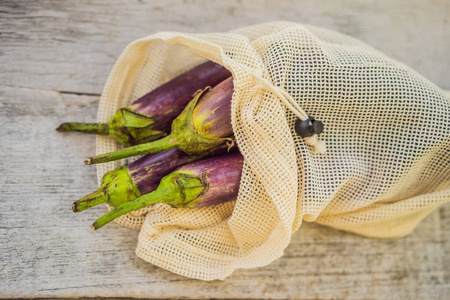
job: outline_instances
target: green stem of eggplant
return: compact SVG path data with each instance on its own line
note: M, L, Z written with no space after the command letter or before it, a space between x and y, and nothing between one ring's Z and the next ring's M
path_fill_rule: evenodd
M79 132L93 134L104 135L108 135L109 133L108 124L94 123L85 123L73 122L69 122L67 123L63 123L59 125L56 129L57 131L64 132Z
M72 206L72 210L75 212L80 212L85 210L89 208L108 201L107 189L101 188L86 196L74 202Z
M175 148L178 144L176 139L171 134L161 139L148 143L138 145L122 149L112 152L103 154L93 157L87 159L83 162L87 165L102 163L113 161L133 156L159 152Z
M149 194L144 195L137 199L123 204L112 210L106 214L101 217L91 225L91 229L96 230L102 227L117 218L127 213L158 203L165 202L161 199L167 198L167 195L160 191L156 190Z

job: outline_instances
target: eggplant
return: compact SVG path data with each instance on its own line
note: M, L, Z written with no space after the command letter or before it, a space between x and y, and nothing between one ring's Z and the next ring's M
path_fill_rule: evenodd
M226 68L210 61L198 66L187 72L164 84L138 99L129 106L119 109L112 117L107 124L95 123L81 123L75 122L63 123L56 130L63 132L75 131L79 132L103 135L108 135L118 142L127 145L134 145L152 141L167 135L170 130L172 122L183 110L191 99L195 92L208 86L214 86L232 75Z
M194 162L181 167L163 178L156 190L129 202L120 205L103 216L93 223L91 227L94 230L98 229L118 217L130 212L152 205L159 203L164 203L174 207L189 208L194 208L214 205L230 201L236 200L238 195L243 163L243 156L239 153L233 153L212 157Z
M142 144L89 158L84 161L86 165L108 162L132 156L158 152L170 149L177 148L190 155L196 155L224 143L233 143L230 137L233 133L233 129L231 123L231 103L234 86L232 76L222 82L212 89L208 88L198 92L180 115L173 121L170 135L158 140L148 143Z
M146 155L130 164L109 172L104 175L101 181L101 185L99 189L88 195L73 203L72 208L73 212L79 212L102 203L106 203L114 207L117 207L122 204L131 201L155 190L158 186L162 178L172 172L177 168L200 159L236 150L235 146L232 150L226 145L220 145L208 151L197 155L189 155L178 149L172 149L165 151Z

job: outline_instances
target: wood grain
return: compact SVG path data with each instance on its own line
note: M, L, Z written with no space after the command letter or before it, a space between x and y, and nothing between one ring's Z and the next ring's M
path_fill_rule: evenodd
M53 130L59 123L70 120L94 121L100 93L110 70L118 56L127 44L137 38L162 30L173 30L202 32L227 30L235 27L275 20L287 20L314 24L347 33L368 43L410 66L443 88L450 89L450 3L443 1L361 1L353 0L325 1L245 1L144 1L20 1L0 2L0 154L0 298L37 297L97 297L187 298L356 299L443 299L450 291L450 238L450 207L446 204L424 220L410 236L394 240L380 240L370 239L313 224L303 224L282 258L263 268L237 271L225 281L204 282L184 278L144 262L134 255L138 232L112 224L95 233L88 228L91 222L107 210L104 206L75 215L70 208L72 202L96 188L95 167L85 166L81 161L95 152L95 137L78 134L59 134Z

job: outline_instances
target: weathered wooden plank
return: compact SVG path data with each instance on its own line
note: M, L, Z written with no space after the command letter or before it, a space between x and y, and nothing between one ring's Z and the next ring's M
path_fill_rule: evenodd
M410 66L443 88L449 89L450 63L447 56L450 45L450 6L447 1L438 0L426 1L415 0L381 1L372 0L368 1L347 0L331 1L256 0L206 1L177 0L157 1L110 1L106 0L88 1L7 1L0 2L0 29L2 33L0 46L2 71L0 75L0 81L5 85L94 93L100 93L107 75L115 60L127 44L136 39L158 31L167 30L204 32L229 30L236 27L277 20L283 20L314 24L349 34L366 42Z
M89 109L97 104L98 97L61 94L57 92L21 88L1 87L2 120L1 135L7 137L7 142L2 142L2 153L7 159L2 161L0 182L2 198L0 205L0 295L4 297L57 296L110 296L167 298L184 296L198 298L337 298L359 299L362 295L369 298L440 298L448 287L448 259L450 244L446 233L449 229L450 209L446 205L422 222L413 234L402 239L392 240L369 239L312 224L304 224L294 237L284 257L266 267L250 270L238 270L227 280L207 283L184 278L153 266L137 258L134 253L138 231L122 228L116 224L109 225L97 232L91 232L89 223L107 210L102 206L79 214L73 214L70 209L71 202L94 189L96 184L94 168L82 165L82 159L94 152L94 137L77 134L58 134L53 131L56 125L67 118L85 120L94 118L94 110Z
M88 228L91 222L107 210L102 206L76 215L69 209L72 201L92 191L96 186L95 168L83 165L82 160L95 152L95 137L78 134L57 134L53 129L61 122L71 120L94 121L100 93L109 71L120 52L132 40L160 30L179 30L200 32L226 30L239 26L281 19L311 23L348 33L363 40L411 66L444 88L449 88L450 60L446 52L450 47L449 26L450 4L442 1L307 1L147 1L1 1L0 9L0 144L0 297L85 297L212 298L247 298L358 299L365 298L388 299L444 299L449 292L450 242L447 233L450 229L450 206L443 206L421 223L411 236L394 240L378 240L365 238L313 224L303 224L282 258L263 268L237 271L225 281L203 282L182 277L148 264L134 255L138 232L112 224L95 233Z

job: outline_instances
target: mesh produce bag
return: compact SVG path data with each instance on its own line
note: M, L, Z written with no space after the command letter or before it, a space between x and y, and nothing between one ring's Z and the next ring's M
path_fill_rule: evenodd
M234 202L196 209L182 209L160 204L142 209L119 218L118 223L131 228L141 228L136 254L148 262L185 276L206 280L223 279L236 269L264 266L280 257L290 241L291 236L305 220L368 236L383 238L403 236L411 232L417 224L437 207L450 199L450 98L436 86L412 70L358 40L330 30L288 22L276 22L238 29L225 33L190 34L174 32L161 32L136 41L128 46L118 60L109 77L101 98L98 121L106 123L115 111L174 77L207 60L222 64L232 72L235 90L232 101L232 123L238 146L245 159L238 199ZM311 116L324 123L323 134L305 138L299 137L294 128L297 118L303 120ZM97 145L98 154L117 150L119 146L110 137L98 136ZM119 167L119 161L98 165L99 180L108 171Z

